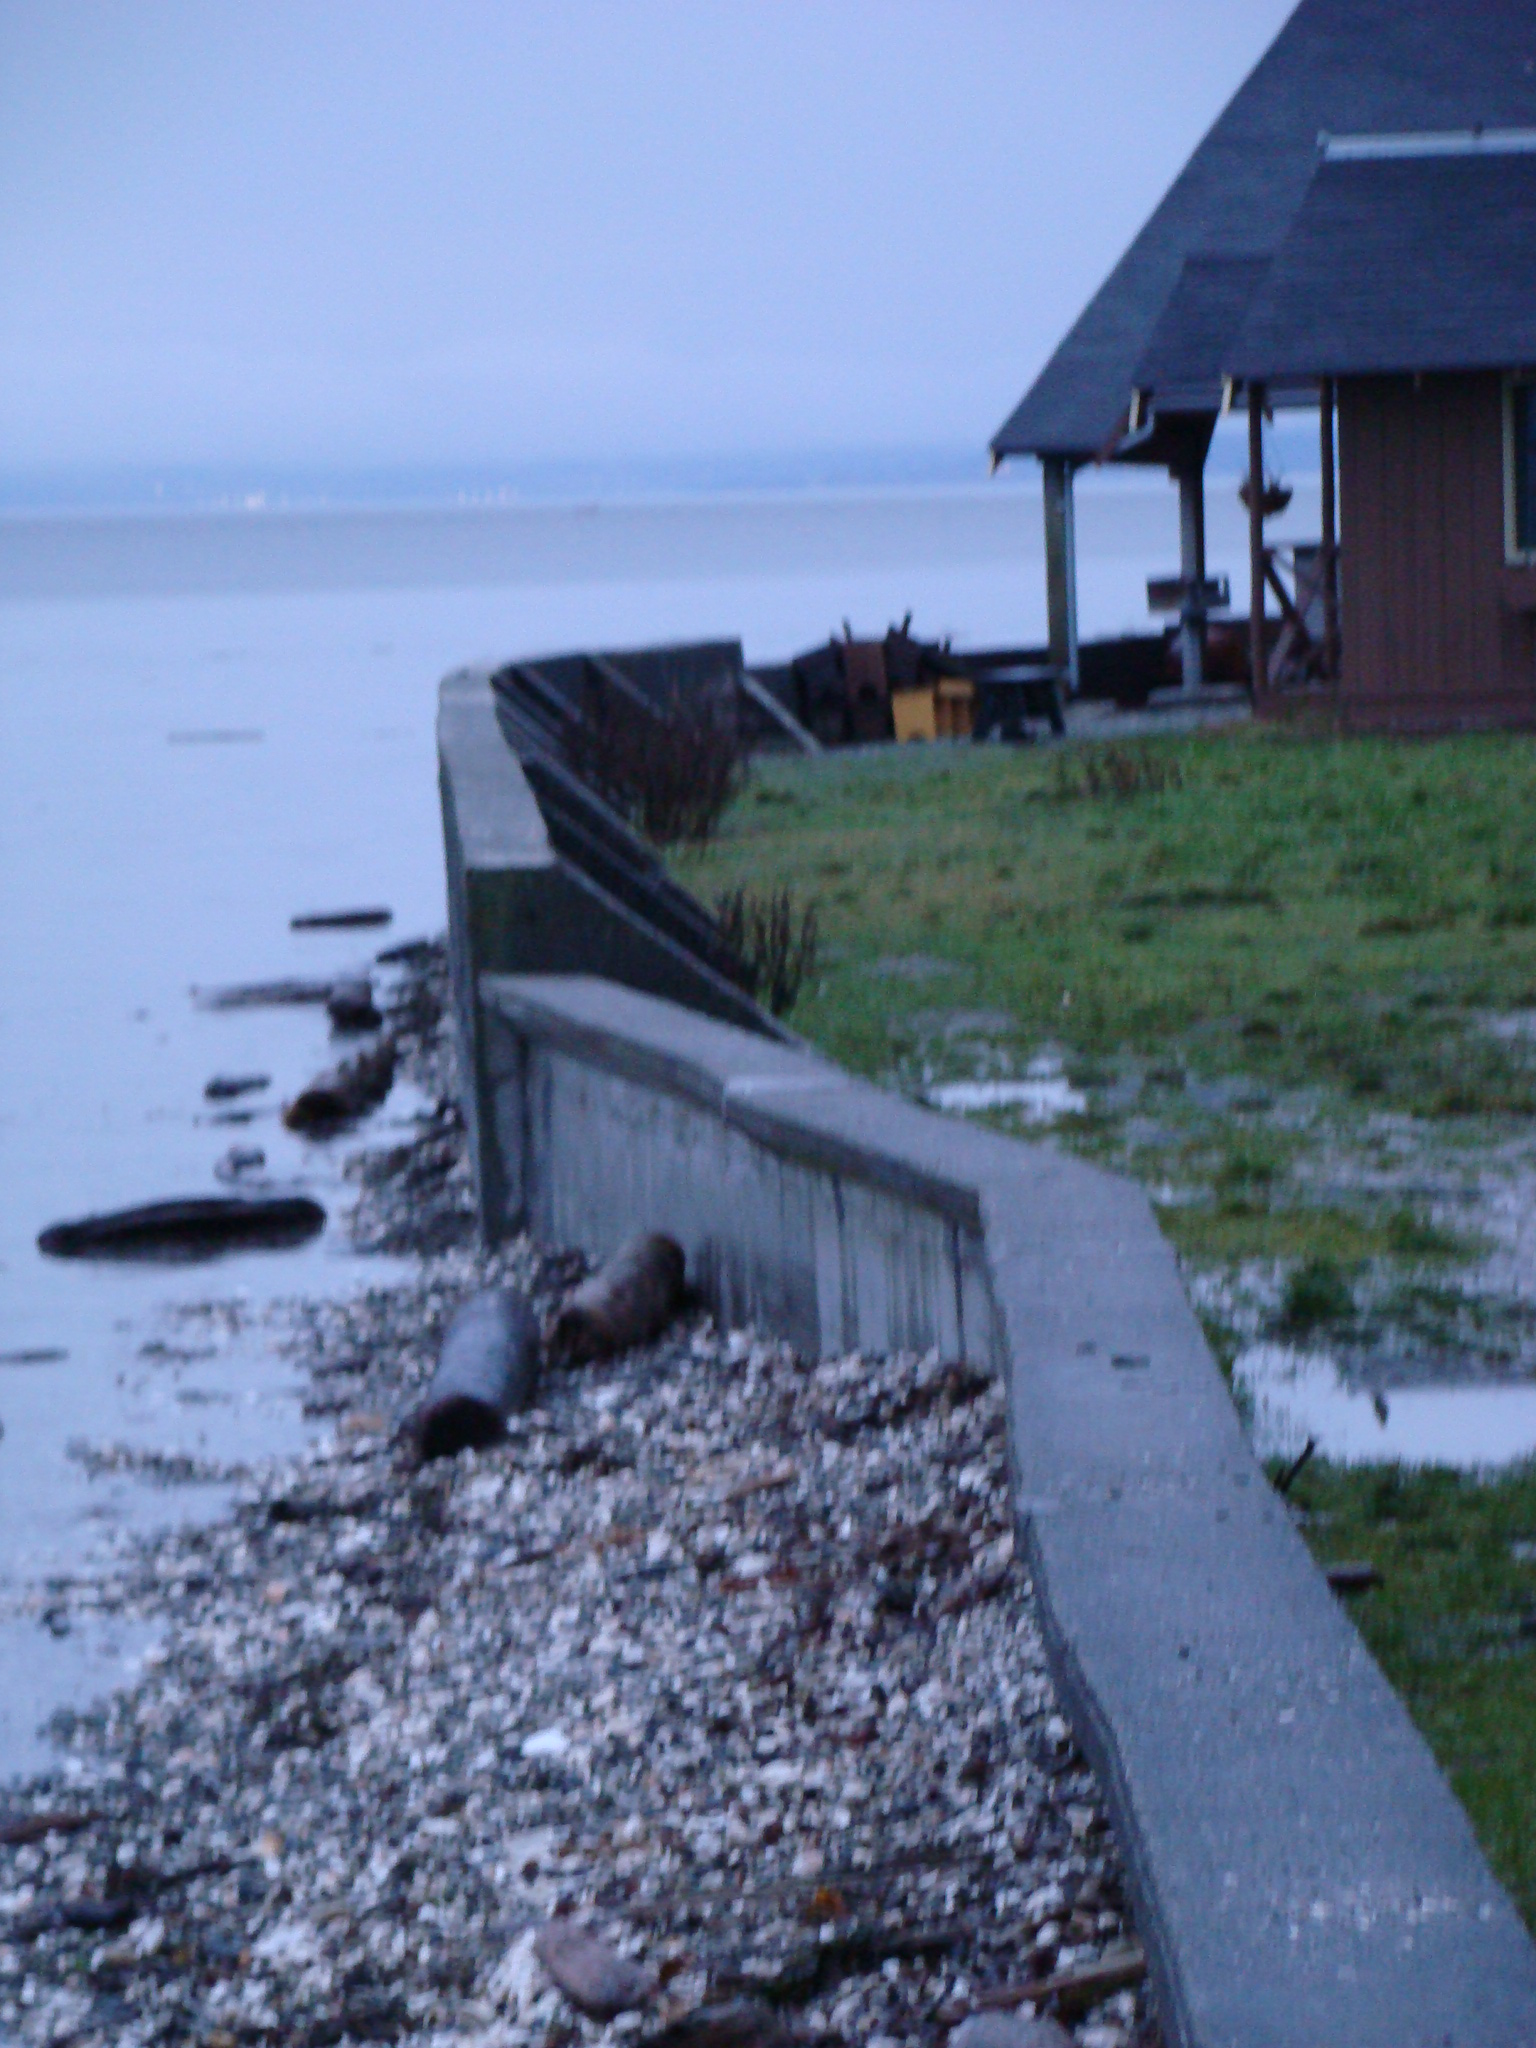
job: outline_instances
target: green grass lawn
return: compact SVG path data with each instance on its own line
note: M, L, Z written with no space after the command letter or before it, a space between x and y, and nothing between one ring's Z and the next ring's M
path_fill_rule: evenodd
M1500 735L1426 743L1302 740L1247 727L1133 745L1117 751L1150 786L1130 795L1091 794L1080 762L1109 748L934 750L762 763L712 846L677 858L679 875L705 897L735 883L786 882L820 906L825 968L794 1022L853 1068L885 1076L901 1053L903 1017L972 1000L1008 1013L1021 1044L1058 1040L1082 1062L1127 1051L1286 1084L1312 1080L1356 1099L1445 1118L1536 1111L1536 1073L1504 1045L1465 1026L1476 1011L1536 1004L1536 744Z
M1304 1534L1321 1561L1368 1560L1383 1574L1380 1587L1348 1598L1348 1608L1385 1673L1405 1701L1465 1806L1488 1856L1528 1922L1536 1931L1536 1469L1528 1466L1493 1481L1480 1481L1440 1469L1409 1472L1397 1467L1342 1468L1312 1464L1296 1483L1293 1497L1308 1511Z
M1244 727L1125 745L907 750L759 763L713 845L674 857L678 877L708 901L724 888L788 886L819 910L821 962L791 1021L853 1070L916 1094L944 1079L1021 1073L1031 1058L1055 1054L1087 1103L1052 1139L1136 1175L1151 1191L1225 1365L1245 1338L1271 1331L1491 1368L1536 1360L1536 1318L1525 1301L1472 1284L1492 1245L1478 1201L1522 1146L1536 1187L1536 1041L1520 1013L1536 1010L1536 741L1499 734L1425 742L1320 738ZM1536 1565L1510 1547L1536 1539L1536 1472L1485 1483L1440 1472L1329 1468L1317 1462L1297 1486L1318 1555L1372 1557L1386 1580L1351 1609L1462 1796L1494 1864L1536 1928L1536 1620Z

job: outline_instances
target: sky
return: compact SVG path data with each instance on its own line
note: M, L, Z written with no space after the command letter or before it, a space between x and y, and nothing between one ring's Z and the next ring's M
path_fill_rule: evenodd
M984 447L1290 9L1282 0L560 0L130 0L0 0L0 476L88 467L261 463L341 467L772 455L786 450Z

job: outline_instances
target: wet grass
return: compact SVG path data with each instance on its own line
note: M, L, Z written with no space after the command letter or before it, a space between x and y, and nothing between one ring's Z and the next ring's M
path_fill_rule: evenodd
M854 1069L884 1076L905 1019L979 999L1010 1014L1021 1043L1062 1040L1079 1056L1138 1054L1208 1073L1241 1071L1262 1087L1320 1086L1347 1101L1444 1120L1536 1114L1536 1063L1478 1026L1480 1012L1536 1006L1536 748L1527 738L1472 735L1433 743L1314 738L1232 729L1147 743L1141 752L1154 767L1124 790L1084 770L1095 749L898 752L760 764L713 845L677 860L680 876L707 898L732 885L788 884L821 907L823 970L795 1013L796 1025Z
M1395 1466L1342 1468L1314 1461L1295 1484L1291 1498L1308 1512L1303 1533L1321 1563L1368 1559L1383 1575L1380 1587L1348 1598L1348 1611L1431 1747L1468 1812L1485 1852L1530 1926L1536 1932L1536 1464L1484 1480L1440 1469L1409 1471Z
M1275 1207L1249 1196L1228 1193L1206 1203L1158 1203L1157 1210L1162 1230L1184 1257L1197 1264L1224 1265L1254 1259L1288 1262L1326 1262L1344 1274L1374 1260L1401 1259L1416 1267L1474 1260L1486 1250L1483 1240L1471 1234L1452 1234L1413 1217L1405 1227L1401 1208L1374 1216L1368 1210L1296 1203Z

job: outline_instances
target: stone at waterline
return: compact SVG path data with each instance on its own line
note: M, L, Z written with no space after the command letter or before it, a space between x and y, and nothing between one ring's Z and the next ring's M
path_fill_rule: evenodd
M535 1938L534 1951L543 1967L568 2000L589 2017L604 2023L643 2004L656 1987L652 1974L569 1920L551 1921Z
M205 1084L204 1098L211 1101L225 1101L264 1089L270 1085L270 1076L265 1074L216 1075Z
M232 1145L213 1166L215 1177L227 1183L238 1181L244 1175L260 1171L265 1166L266 1158L263 1148L258 1147Z
M573 1290L555 1319L551 1350L567 1364L585 1363L653 1340L666 1328L684 1304L685 1258L681 1247L669 1236L653 1232L632 1236L597 1271Z
M470 1448L484 1448L504 1437L507 1417L531 1405L536 1390L539 1359L539 1330L532 1307L523 1295L510 1289L491 1289L474 1296L453 1318L442 1346L437 1369L421 1403L406 1425L405 1436L423 1462Z
M371 982L366 976L337 980L332 988L326 1007L333 1028L339 1032L363 1032L378 1029L383 1021L374 999Z
M214 1196L167 1200L53 1225L41 1232L36 1243L43 1253L57 1257L188 1260L212 1257L222 1252L252 1248L281 1249L303 1243L323 1229L326 1218L322 1205L307 1196Z
M283 1110L283 1123L293 1132L323 1134L353 1121L379 1105L390 1092L397 1060L394 1040L385 1034L372 1046L317 1077Z

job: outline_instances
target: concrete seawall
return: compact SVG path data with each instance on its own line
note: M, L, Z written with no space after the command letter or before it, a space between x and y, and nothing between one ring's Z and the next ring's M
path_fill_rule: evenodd
M1323 1580L1255 1462L1145 1198L1134 1186L1044 1146L1028 1146L915 1109L799 1048L592 977L480 975L473 1002L481 1065L473 1099L482 1218L491 1237L525 1224L542 1237L605 1252L637 1224L673 1232L722 1317L756 1320L811 1353L930 1346L989 1365L1006 1379L1020 1517L1055 1672L1105 1790L1130 1865L1164 2030L1182 2048L1529 2048L1536 2039L1536 1952L1423 1743Z
M610 978L769 1035L785 1035L758 1005L645 913L647 869L660 873L657 861L614 820L617 831L632 842L631 901L622 900L599 876L612 878L623 862L582 858L556 847L534 791L500 725L489 670L467 669L450 674L440 685L437 739L447 881L450 962L462 1061L470 1080L469 1135L481 1183L498 1170L496 1154L480 1155L480 1134L488 1119L480 1011L474 997L475 976L487 970L515 973L601 973ZM663 876L660 889L677 893Z

